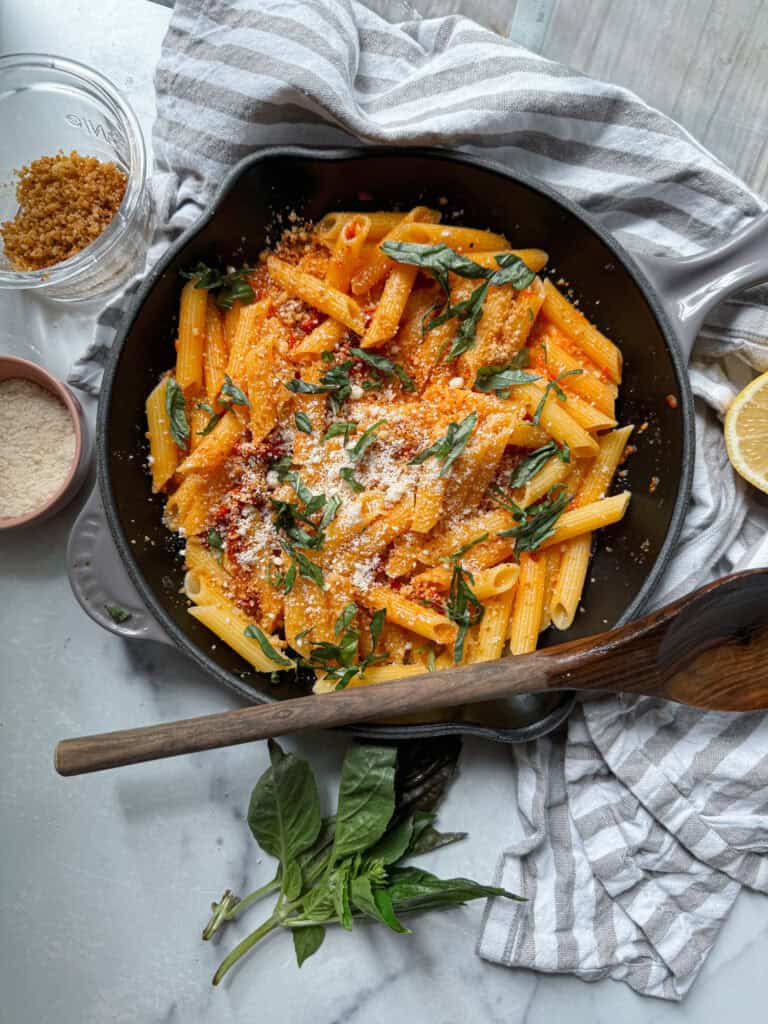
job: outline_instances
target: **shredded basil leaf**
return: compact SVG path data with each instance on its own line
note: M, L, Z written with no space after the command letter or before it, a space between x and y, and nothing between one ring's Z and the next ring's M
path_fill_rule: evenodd
M420 465L432 456L443 463L439 476L444 477L449 471L454 462L462 453L477 423L477 412L473 412L458 424L454 422L450 423L446 435L410 460L410 464Z
M181 276L194 281L194 288L207 290L215 293L215 300L218 306L223 309L231 309L235 301L239 300L245 304L251 304L255 299L255 293L248 279L247 275L253 272L253 268L246 266L238 270L227 273L207 265L203 262L199 262L191 271L181 271Z
M312 424L307 414L302 411L296 411L294 417L294 421L297 429L302 432L308 435L312 435Z
M167 380L165 396L165 407L168 420L169 431L174 441L179 448L185 449L190 435L190 429L186 412L186 403L183 390L178 384L174 376L169 376Z
M234 384L230 376L225 374L225 381L220 390L220 395L231 400L231 404L246 406L250 406L249 399L241 389Z
M117 605L105 604L104 607L112 620L116 624L123 624L132 618L132 614Z
M554 485L543 500L524 510L496 487L491 495L496 502L511 512L519 525L508 530L499 532L498 537L516 537L515 553L518 557L523 552L537 550L543 542L554 534L557 522L572 499L572 495L566 492L562 485Z
M295 662L283 656L277 651L263 631L257 625L249 624L244 631L245 636L256 640L265 656L270 660L276 664L287 668L291 667L295 667Z

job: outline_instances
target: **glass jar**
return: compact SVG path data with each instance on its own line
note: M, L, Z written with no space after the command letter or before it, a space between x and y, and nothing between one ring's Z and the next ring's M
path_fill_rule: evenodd
M143 269L151 230L151 204L147 178L147 156L143 136L135 114L125 98L104 76L87 66L59 57L40 54L11 54L0 59L0 221L12 220L17 211L15 171L41 157L76 151L83 155L114 162L128 177L126 191L116 215L100 236L77 255L43 270L20 272L12 270L0 244L0 288L43 290L46 297L71 301L107 295Z

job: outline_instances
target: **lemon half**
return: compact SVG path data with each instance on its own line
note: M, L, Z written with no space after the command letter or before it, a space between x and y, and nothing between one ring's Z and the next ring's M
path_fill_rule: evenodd
M726 416L724 429L726 446L729 459L735 470L746 480L762 491L768 494L768 371L754 380L740 392L731 405Z

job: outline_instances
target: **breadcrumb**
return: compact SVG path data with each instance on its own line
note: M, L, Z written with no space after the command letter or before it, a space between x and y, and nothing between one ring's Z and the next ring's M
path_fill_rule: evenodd
M48 268L77 254L94 241L111 222L122 201L127 183L127 175L111 162L103 162L94 157L85 157L73 150L68 156L61 152L54 156L41 157L15 172L18 178L16 193L19 210L13 220L3 222L0 226L6 257L15 271L33 271Z

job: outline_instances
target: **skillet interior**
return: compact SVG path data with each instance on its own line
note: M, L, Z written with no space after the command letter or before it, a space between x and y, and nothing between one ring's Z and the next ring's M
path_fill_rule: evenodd
M543 635L544 646L601 631L636 614L650 593L676 539L689 491L692 456L692 410L687 378L662 329L663 315L640 285L636 269L614 244L564 203L540 187L514 180L507 171L454 154L433 150L370 150L316 151L283 148L246 160L228 177L217 204L195 230L177 243L148 277L114 347L105 378L99 415L99 478L107 516L123 560L146 602L176 642L217 678L254 700L280 699L306 692L294 681L273 686L221 643L212 646L212 635L186 613L187 602L179 593L181 573L177 541L162 527L162 500L152 496L146 471L144 401L160 373L172 365L181 271L197 261L254 262L269 233L277 235L289 211L314 220L330 209L406 208L420 202L460 213L461 222L504 232L519 247L541 247L549 252L553 279L564 278L573 288L586 315L623 348L626 370L618 410L619 422L649 425L637 439L638 451L629 461L627 483L635 493L624 522L604 532L590 571L582 611L569 632ZM482 728L533 725L549 714L552 726L563 700L553 695L513 707L509 722L503 709L474 709L471 716ZM673 410L664 398L671 393L679 399ZM651 479L659 479L651 494Z

